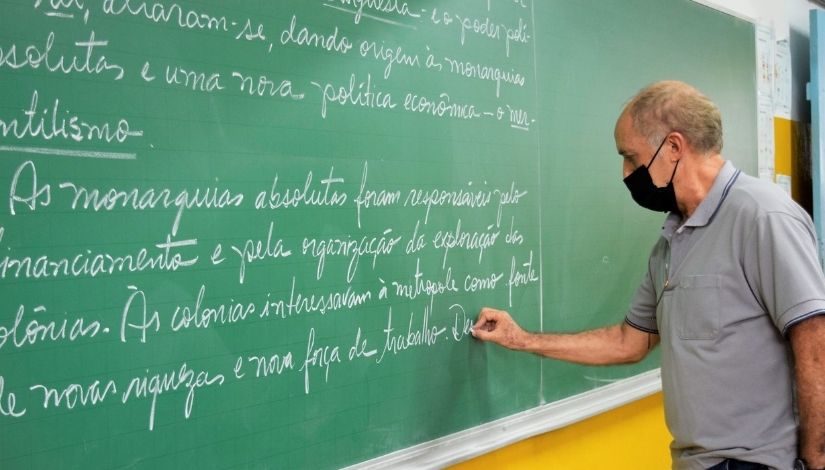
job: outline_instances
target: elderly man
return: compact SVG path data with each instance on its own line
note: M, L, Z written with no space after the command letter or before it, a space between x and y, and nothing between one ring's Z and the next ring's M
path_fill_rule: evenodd
M674 469L758 469L825 468L825 315L825 280L817 257L815 232L809 215L774 185L745 175L722 157L722 125L718 108L696 89L682 82L667 81L653 84L639 92L624 109L617 122L614 134L618 152L623 158L624 180L635 202L650 210L668 212L661 236L650 254L648 269L621 325L569 335L524 332L506 311L483 308L473 330L474 337L510 348L583 364L613 364L639 361L661 341L662 379L667 424L675 440L671 445Z

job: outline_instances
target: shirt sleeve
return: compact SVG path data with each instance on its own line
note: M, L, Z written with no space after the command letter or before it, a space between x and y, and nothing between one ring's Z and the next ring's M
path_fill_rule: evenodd
M825 313L825 281L816 248L816 237L812 223L808 217L801 217L783 212L768 212L759 216L746 243L744 264L746 276L751 287L764 309L768 312L777 328L785 334L791 326L809 317Z
M625 322L631 326L637 329L645 332L657 334L659 333L656 315L656 298L655 285L653 281L654 273L653 265L656 263L656 254L659 250L660 246L657 244L650 256L648 263L648 269L632 299L629 310L625 318Z

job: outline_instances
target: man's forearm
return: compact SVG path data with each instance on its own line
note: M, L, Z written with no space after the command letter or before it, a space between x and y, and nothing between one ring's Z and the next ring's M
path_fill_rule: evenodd
M805 385L799 384L798 393L798 402L800 418L800 455L806 462L809 468L816 469L825 469L825 419L823 407L825 403L825 383L813 385L809 383Z
M822 351L821 346L825 340L825 317L821 316L816 318L809 319L794 327L791 331L791 339L795 357L795 364L797 391L797 399L800 421L800 455L806 462L810 468L820 469L825 467L825 373L825 352Z
M599 329L573 334L553 334L531 333L526 336L523 344L519 349L555 359L582 364L593 365L619 364L637 362L643 358L658 342L658 337L635 329L625 324L621 324Z

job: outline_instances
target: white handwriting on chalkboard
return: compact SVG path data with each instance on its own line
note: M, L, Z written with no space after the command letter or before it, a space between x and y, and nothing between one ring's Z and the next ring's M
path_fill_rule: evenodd
M251 263L267 259L271 259L286 258L292 255L292 251L285 247L283 239L273 239L274 226L274 222L270 222L265 244L262 239L257 240L249 239L245 241L242 249L232 244L230 247L238 256L240 260L239 275L239 283L243 285L244 281L247 263Z
M417 54L408 54L402 46L390 47L373 40L365 40L360 43L359 51L362 57L366 57L371 56L386 63L383 76L386 80L390 77L393 65L398 64L416 68L420 67L420 60Z
M165 79L167 84L180 86L193 91L208 92L219 91L226 88L221 82L221 75L217 72L210 73L184 69L179 66L166 66Z
M412 282L406 283L396 281L392 281L392 285L395 289L395 295L401 297L412 300L421 295L425 295L430 297L443 294L449 292L458 292L459 290L452 276L452 268L448 268L444 274L444 279L433 280L428 278L425 278L420 266L420 258L416 258L416 267Z
M115 255L105 252L94 252L89 248L68 257L56 258L45 255L15 257L11 247L6 247L5 253L11 252L0 259L0 279L5 279L9 277L29 279L41 279L59 277L96 277L102 275L126 272L161 271L173 271L194 265L198 260L197 256L188 258L177 250L197 245L197 239L174 240L167 234L165 241L153 245L157 250L142 248L133 254ZM0 236L0 244L4 240Z
M375 16L364 12L365 9L373 13L380 13L403 17L413 18L418 19L420 15L410 10L408 3L400 0L326 0L326 6L334 6L342 10L354 14L354 23L358 24L363 17L377 20L394 24L384 18ZM353 7L354 10L348 9Z
M79 73L83 74L100 75L105 73L114 75L114 80L119 80L123 78L125 71L123 67L110 61L105 55L98 55L98 49L108 46L108 41L96 39L95 32L91 31L88 40L75 42L74 45L84 50L84 55L59 55L52 52L55 40L55 33L50 32L46 39L45 46L41 49L34 45L25 46L25 51L20 53L18 58L18 46L13 44L5 49L0 45L0 68L5 67L16 69L26 67L37 70L41 65L50 72L57 72L65 74Z
M215 16L189 9L185 10L178 3L167 4L156 2L148 2L141 0L103 0L102 10L105 14L116 16L126 14L138 17L142 16L155 23L171 23L185 29L216 30L224 32L228 31L227 18L222 16Z
M341 54L346 54L353 48L353 44L347 36L342 34L339 37L339 30L337 25L332 32L328 34L323 34L311 31L306 27L302 27L296 31L297 25L297 16L293 14L289 27L283 31L279 38L282 45L293 44L299 46L307 46Z
M160 329L160 319L159 312L155 311L149 316L146 296L144 292L131 284L128 288L131 293L123 309L121 316L120 341L124 343L128 341L127 332L132 329L138 330L140 334L140 343L146 343L147 337L147 332L153 330L157 333ZM141 323L130 323L133 316L133 306L137 301L141 304L136 307L138 318Z
M328 312L353 309L365 304L372 299L372 293L368 291L356 291L352 286L348 286L343 290L335 290L322 294L306 294L296 290L296 277L292 276L289 300L279 300L271 302L271 306L262 317L272 315L283 318L304 314L317 313L324 315Z
M29 108L23 111L23 117L19 116L10 118L0 117L0 134L5 138L10 136L19 140L30 138L38 138L46 141L59 140L79 142L118 143L124 143L130 138L143 136L143 130L133 130L128 120L123 118L114 123L106 122L91 122L77 115L70 114L68 110L61 109L59 99L55 98L51 105L41 109L38 104L39 98L39 92L34 89Z
M509 71L504 70L499 67L487 65L460 60L445 56L444 60L449 66L449 72L466 77L495 82L496 86L496 97L500 97L500 90L502 82L516 86L523 87L525 83L525 77L511 68Z
M367 338L362 339L362 331L360 326L357 331L355 340L353 346L349 350L348 357L349 361L353 361L354 359L363 357L368 358L373 356L377 354L377 350L373 349L367 350Z
M294 370L295 364L291 350L285 354L273 354L269 356L249 356L246 358L249 363L255 365L256 375L257 378L266 377L273 375L280 375L287 370Z
M462 228L462 220L459 218L456 223L455 229L435 232L432 243L434 248L444 250L442 263L442 267L445 267L449 251L454 248L462 248L468 250L477 250L479 253L477 262L481 263L484 252L495 245L501 232L498 230L493 230L495 226L493 225L488 226L485 231L474 231L470 232L466 231Z
M366 81L357 81L355 73L350 75L349 84L336 86L332 83L321 84L314 81L309 82L321 92L321 117L326 119L329 104L337 104L343 106L354 106L375 109L393 109L398 105L393 101L392 94L375 89L370 74L367 74Z
M17 405L16 393L10 392L4 397L5 392L5 380L4 376L0 375L0 416L5 416L17 418L24 416L27 410L24 408L20 409L16 409Z
M335 207L342 207L348 199L346 192L338 191L339 186L345 182L344 178L334 176L334 167L330 167L329 175L318 182L323 189L316 189L313 184L314 180L313 171L308 172L302 188L292 188L282 189L278 188L279 176L275 175L269 192L263 191L258 193L255 203L255 209L270 209L293 208L304 206Z
M0 360L21 354L21 366L0 377L0 419L18 418L42 407L58 425L69 411L109 415L112 405L127 409L152 431L174 412L182 422L209 404L211 413L233 413L250 402L227 409L211 398L256 393L245 384L219 389L229 379L261 382L259 390L292 386L289 395L306 394L338 387L347 359L360 374L392 366L397 354L428 360L425 348L451 348L469 338L478 295L515 303L540 278L529 235L516 230L515 218L531 221L534 206L511 212L528 194L507 176L531 174L520 161L495 166L482 153L469 172L476 181L455 180L455 155L469 156L485 145L521 154L530 141L509 128L529 131L536 109L525 87L532 55L516 46L531 41L524 0L486 0L463 6L459 14L404 0L323 0L302 4L297 15L280 7L232 9L220 3L150 0L34 0L32 36L0 40L0 75L34 78L27 89L9 95L0 110L0 150L13 159L22 153L118 159L142 159L126 166L86 161L72 167L43 158L9 163L8 220L0 230L0 296L11 296L0 315ZM64 369L79 360L75 350L113 355L113 362L88 361L89 370ZM453 132L428 134L416 123L443 119ZM197 119L203 132L189 136L171 121ZM88 25L90 9L108 26L105 33ZM39 363L31 352L53 350L49 361ZM211 145L211 132L236 150ZM19 390L5 382L19 380L19 368L26 382ZM171 107L185 99L187 115ZM234 359L234 376L220 362ZM507 21L495 20L497 11L507 9ZM70 234L55 244L50 232ZM263 395L252 405L273 406ZM511 217L509 231L500 225L502 217ZM169 340L188 349L162 347ZM211 248L211 263L198 261ZM493 126L509 129L503 140Z
M514 215L511 219L511 223L509 231L505 238L505 242L512 245L522 245L524 241L524 237L515 227L515 219Z
M310 368L316 367L324 370L324 381L328 383L331 364L341 363L340 349L339 346L331 346L327 345L316 347L315 343L316 333L314 327L309 329L306 351L306 355L302 365L299 371L304 373L305 394L309 394L310 390Z
M265 75L260 75L256 78L248 76L236 71L232 71L232 77L240 80L240 90L247 93L251 96L267 96L272 97L277 96L281 98L290 98L294 100L301 100L305 97L303 93L297 93L293 92L293 83L289 80L282 80L278 85Z
M9 196L9 210L11 215L16 215L16 204L19 203L26 205L31 211L36 211L38 206L47 207L51 202L51 188L49 184L39 185L38 180L37 171L33 161L26 161L16 169L11 181ZM28 184L25 190L20 186L21 180L26 182L26 178L30 180L30 192ZM0 242L2 242L2 232L0 232Z
M131 188L124 189L116 188L89 188L67 181L59 184L59 189L68 191L72 199L71 210L111 211L117 209L128 209L139 211L174 208L176 210L171 229L171 235L177 235L184 210L190 210L194 208L209 209L221 209L229 207L238 207L242 205L244 198L243 193L235 193L228 189L215 187L188 189L183 189L176 192L167 188L149 188L145 189ZM36 173L32 167L35 177Z
M34 345L38 343L67 341L73 342L79 338L93 338L101 332L107 333L109 329L102 329L100 322L95 320L89 321L82 317L71 319L65 315L60 319L49 319L41 320L35 317L24 319L27 310L24 305L20 305L18 309L12 325L0 325L0 350L4 347L10 339L10 345L16 348L21 348L28 345ZM31 310L39 317L46 314L46 306L38 305Z
M372 207L385 207L397 205L401 196L401 191L374 190L366 188L368 176L368 163L365 161L363 166L362 177L358 195L354 200L356 207L357 226L361 229L361 217L362 209L366 209Z
M392 306L388 311L387 326L383 331L385 334L385 343L381 355L377 358L376 363L381 363L388 352L394 355L408 349L420 347L428 347L433 346L446 331L446 328L429 325L433 308L433 298L430 296L430 303L425 307L423 315L420 321L420 325L413 325L415 317L414 311L410 313L409 319L406 332L394 333L395 329L392 322Z
M420 220L416 220L416 223L413 232L405 246L405 254L413 254L418 252L424 249L429 245L425 237L425 233L419 233L420 227Z
M159 397L164 394L174 392L181 388L188 390L184 406L184 416L187 420L191 415L196 391L201 388L224 384L225 378L223 374L212 374L203 370L196 372L184 362L178 370L151 375L148 369L145 375L132 378L121 397L121 401L125 404L132 399L150 398L149 421L148 427L151 432L154 428L156 404Z
M505 25L497 23L489 17L479 18L462 17L456 14L455 16L461 28L460 35L460 43L464 45L468 33L496 40L505 40L505 53L508 58L510 56L511 42L522 43L529 43L530 36L527 31L528 27L527 23L520 17L517 25Z
M155 76L151 74L150 69L151 71L151 65L149 61L145 61L143 66L141 70L141 78L147 82L151 82L155 80L156 78Z
M476 104L455 102L448 93L444 92L439 94L437 98L411 93L406 94L404 99L403 110L410 112L431 115L435 117L447 117L468 120L482 117L482 113L477 109Z
M101 380L96 380L87 386L74 383L68 385L61 389L54 388L41 384L35 384L30 387L30 391L41 391L43 394L43 408L47 409L50 405L56 408L64 407L70 410L75 408L79 404L82 406L93 406L105 401L108 395L117 393L117 388L114 380L110 380L106 381L101 391Z
M253 28L252 21L249 19L247 19L243 27L235 37L236 40L240 40L242 38L248 41L258 40L262 41L266 40L266 36L264 32L264 27L262 23L258 23L256 28Z
M395 247L401 240L402 236L392 237L392 229L386 229L381 236L363 236L359 239L352 239L350 235L340 238L316 238L304 237L302 244L302 254L311 256L317 260L316 279L322 279L324 268L327 256L340 256L349 257L349 262L347 270L347 282L351 282L355 276L361 256L367 256L372 255L372 265L374 269L378 257L391 254Z
M521 199L528 194L528 190L521 190L516 187L515 182L512 182L508 190L502 190L497 189L493 191L499 198L496 220L496 226L500 226L502 214L503 214L504 207L518 204Z
M470 338L470 337L475 320L475 315L468 315L465 309L462 305L456 303L451 305L448 310L453 313L453 324L450 329L452 334L453 340L457 342L461 342L466 338Z
M209 304L205 304L204 299L206 291L206 286L202 284L197 295L194 305L177 306L172 315L170 321L171 330L176 332L185 329L205 329L211 326L232 324L241 322L254 315L257 307L251 302L245 303L237 302L232 299L227 303L222 303L216 306Z
M63 277L96 277L126 272L165 271L174 271L194 265L198 260L197 256L188 258L183 254L174 250L197 245L197 239L178 240L172 241L168 235L166 241L154 245L154 249L142 248L134 253L122 255L114 255L104 252L94 252L90 249L65 257L55 258L48 255L30 256L17 256L7 254L0 259L0 279L14 278L31 279L41 279Z
M439 71L443 70L443 62L439 61L432 51L430 51L430 47L427 46L428 53L425 62L425 66L427 69Z
M430 190L418 189L411 189L408 193L404 201L404 207L410 207L425 206L426 210L423 224L427 224L432 207L451 207L458 208L462 207L473 208L482 208L490 204L492 198L493 192L489 190L480 190L474 191L461 189L455 190L434 189Z
M507 104L507 108L509 112L509 117L511 128L528 131L530 126L536 120L529 117L528 111L518 108L514 108Z
M433 24L437 25L441 25L448 26L453 23L455 19L452 14L446 11L439 11L438 8L433 8L431 12L430 19Z
M527 261L520 265L525 269L521 270L518 270L515 255L511 259L511 268L509 278L507 283L508 289L508 303L509 307L513 307L513 289L519 287L534 283L539 281L539 277L533 264L533 251L531 250Z
M53 13L58 12L62 9L71 10L71 9L78 10L82 10L85 8L84 4L82 0L49 0L49 5L53 11L47 13ZM40 7L44 0L35 0L34 8L36 9Z
M448 309L454 313L454 323L451 328L452 336L455 341L460 341L469 336L475 320L471 317L467 316L465 309L459 304L454 304Z
M484 277L478 277L477 275L471 274L466 275L463 288L465 292L475 292L483 290L492 290L496 289L498 282L504 277L504 273L492 273Z

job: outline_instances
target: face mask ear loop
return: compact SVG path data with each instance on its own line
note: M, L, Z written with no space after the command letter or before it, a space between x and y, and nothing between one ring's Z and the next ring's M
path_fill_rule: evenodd
M680 160L678 160L674 169L671 176L670 180L668 184L672 184L673 179L675 175L675 173L678 167Z
M649 168L657 157L667 138L667 135L660 144L655 153L653 157L646 167L646 168L650 169Z

